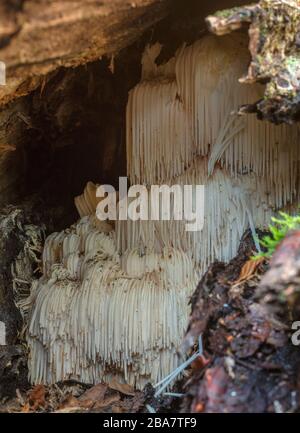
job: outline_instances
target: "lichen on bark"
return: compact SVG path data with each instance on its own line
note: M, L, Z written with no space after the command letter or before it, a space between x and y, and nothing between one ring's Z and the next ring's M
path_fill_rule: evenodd
M235 30L242 28L245 24L249 24L249 48L251 59L247 76L241 78L241 82L248 83L258 82L266 84L264 98L251 105L245 105L240 108L240 113L255 112L260 119L267 120L276 123L292 123L299 120L300 116L300 2L295 0L262 0L257 4L220 11L206 19L211 31L218 35L223 35Z

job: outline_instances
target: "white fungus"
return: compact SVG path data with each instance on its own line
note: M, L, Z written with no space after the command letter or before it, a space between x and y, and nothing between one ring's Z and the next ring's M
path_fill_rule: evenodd
M238 79L247 67L248 55L245 39L237 35L220 38L207 36L188 47L182 47L167 64L158 66L155 62L161 48L158 44L147 48L142 59L142 81L130 92L127 110L127 172L131 183L154 184L205 184L204 229L198 232L186 232L184 221L118 221L115 228L108 222L96 221L95 212L98 201L95 195L96 185L89 183L83 194L74 200L81 218L78 223L61 233L54 233L47 238L43 254L43 276L33 287L29 301L32 305L28 335L30 354L29 366L30 378L33 383L50 383L67 379L75 379L88 383L108 380L112 374L140 389L148 382L154 383L160 381L179 365L178 349L187 325L189 312L188 299L196 287L198 278L215 259L228 261L235 255L243 232L250 227L265 227L276 210L296 201L299 158L298 127L278 126L260 122L254 117L241 118L236 115L239 105L257 100L262 91L258 85L240 85Z
M147 382L156 382L178 366L178 357L176 352L186 327L189 310L188 299L197 284L191 261L183 252L171 249L165 250L161 256L141 257L135 252L130 253L123 259L126 272L121 268L112 233L103 233L94 228L93 217L85 217L68 232L61 232L59 245L47 240L45 249L47 253L46 257L60 257L61 264L53 262L50 273L42 278L31 294L32 310L29 330L30 362L30 378L33 383L53 383L61 380L74 379L89 383L108 380L113 374L141 389ZM78 225L86 226L87 230L78 229Z

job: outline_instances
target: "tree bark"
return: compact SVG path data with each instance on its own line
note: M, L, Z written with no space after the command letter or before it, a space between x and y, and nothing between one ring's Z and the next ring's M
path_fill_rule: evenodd
M207 22L211 31L218 35L223 35L240 28L245 24L249 24L249 35L250 39L249 48L252 57L247 76L240 80L245 83L259 82L266 85L264 98L251 105L242 106L239 113L257 113L258 118L276 123L292 123L299 120L300 114L300 9L299 2L294 0L275 1L271 0L261 0L258 4L221 11L207 18Z
M168 11L169 0L137 0L133 1L125 0L74 0L70 1L60 0L54 2L49 0L16 0L1 2L0 11L0 60L6 64L7 76L7 82L5 86L0 86L0 104L4 104L18 96L26 94L41 84L45 75L60 67L74 67L100 58L105 55L112 56L122 49L131 44L148 28L166 16Z

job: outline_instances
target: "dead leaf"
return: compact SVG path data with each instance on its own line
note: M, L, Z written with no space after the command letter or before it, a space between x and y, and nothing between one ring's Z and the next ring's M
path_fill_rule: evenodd
M45 77L43 77L40 88L40 97L42 96L45 86L47 82L47 78Z
M25 402L23 397L19 389L17 387L16 392L16 396L19 403L21 407L25 406Z
M244 264L241 270L239 278L232 284L235 286L243 282L248 280L254 276L259 266L265 259L263 257L255 260L251 259L250 259Z
M25 404L22 408L22 412L25 413L31 412L30 411L30 405L29 403L25 403Z
M197 403L194 409L195 411L195 413L200 413L204 411L205 407L205 406L202 402L198 402L200 403Z
M119 394L116 393L110 396L109 396L102 401L100 401L96 402L93 408L96 409L102 409L108 407L114 403L118 402L121 398Z
M123 394L131 396L134 396L135 394L133 387L127 384L124 384L117 382L116 378L113 378L109 384L108 386L112 389L120 392Z
M62 403L58 408L59 410L68 408L79 407L80 405L80 404L77 398L70 394Z
M191 366L192 370L200 370L207 366L210 362L211 361L203 356L205 355L199 355L193 362Z
M95 407L95 404L100 404L104 402L104 397L106 392L108 388L106 385L100 383L96 385L84 392L79 398L75 398L71 393L64 402L59 406L59 410L67 411L73 408L81 409L79 408L87 409L91 409ZM107 402L104 403L107 405Z
M138 412L139 409L144 405L145 401L145 394L142 392L137 391L134 398L132 400L132 407L131 409L133 413Z
M63 402L59 407L58 409L61 410L67 410L73 408L74 408L81 409L79 408L90 409L94 407L95 401L90 399L85 399L81 401L75 397L71 395L69 395L67 399L63 401Z
M100 383L85 391L79 398L79 401L82 402L88 400L90 400L94 402L103 400L106 392L108 388L107 385Z

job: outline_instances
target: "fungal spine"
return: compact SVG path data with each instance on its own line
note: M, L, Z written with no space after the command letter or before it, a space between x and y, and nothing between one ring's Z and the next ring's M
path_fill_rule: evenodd
M236 254L242 234L249 226L264 227L275 210L297 201L299 155L298 126L276 126L260 122L254 117L241 118L236 115L239 105L257 100L262 91L260 87L240 85L238 80L247 64L248 51L244 39L236 35L219 38L207 36L187 47L183 46L167 64L158 66L155 62L161 48L157 44L146 49L142 61L142 81L130 92L127 109L127 173L131 182L145 185L156 184L205 185L204 228L198 232L186 232L184 221L117 221L115 227L109 222L98 222L94 214L98 203L95 193L96 186L89 182L83 194L74 200L81 218L75 225L61 233L54 233L46 240L43 256L43 276L34 286L30 297L31 309L28 337L30 352L29 370L32 383L52 383L60 380L75 379L88 383L95 383L115 375L140 389L148 382L154 383L162 379L181 362L178 349L187 324L189 312L188 299L196 287L198 279L214 259L228 261Z

